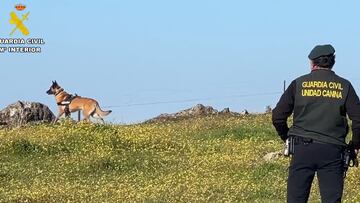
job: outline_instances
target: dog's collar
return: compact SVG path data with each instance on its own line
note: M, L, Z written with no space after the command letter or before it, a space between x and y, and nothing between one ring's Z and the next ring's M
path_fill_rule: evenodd
M56 96L63 92L65 90L62 88L54 95Z

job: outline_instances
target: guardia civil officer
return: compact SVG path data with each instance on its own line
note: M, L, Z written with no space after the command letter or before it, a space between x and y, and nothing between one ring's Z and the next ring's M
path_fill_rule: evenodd
M352 121L352 139L355 149L360 149L360 104L359 99L353 87L349 81L337 75L332 69L335 62L335 49L330 45L316 45L307 57L310 59L311 73L299 77L292 82L281 97L272 113L272 122L282 140L286 140L290 136L294 137L295 142L294 151L290 165L287 186L287 202L292 203L303 202L307 202L309 196L311 185L316 172L319 181L320 193L322 202L326 203L341 202L344 182L343 175L344 171L342 154L346 145L345 138L348 132L347 115ZM287 119L293 112L293 124L289 129L287 123Z

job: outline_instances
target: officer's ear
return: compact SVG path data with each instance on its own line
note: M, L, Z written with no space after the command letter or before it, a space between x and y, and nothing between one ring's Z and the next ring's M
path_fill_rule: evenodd
M314 64L313 60L310 60L310 66L311 70L317 69L315 68L318 67Z

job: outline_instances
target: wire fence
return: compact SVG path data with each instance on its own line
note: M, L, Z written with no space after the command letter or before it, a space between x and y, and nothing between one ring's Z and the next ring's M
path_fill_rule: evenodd
M151 102L133 103L129 103L117 105L106 105L102 107L104 108L119 108L137 106L147 106L151 105L170 104L175 104L193 102L207 101L223 99L243 98L244 97L255 97L264 96L279 95L286 91L286 82L284 79L283 84L283 92L279 91L270 92L266 92L250 94L229 95L212 97L196 98L185 99L179 100L158 101ZM81 115L79 110L78 112L78 118L79 122L81 119Z
M186 103L191 102L206 101L222 99L228 99L235 98L250 97L265 96L274 95L278 95L282 93L281 91L276 91L278 92L271 92L259 93L251 94L231 95L214 97L199 98L195 98L180 100L157 101L154 102L130 103L118 105L114 105L102 106L105 108L118 108L136 106L143 106L152 105L167 104Z

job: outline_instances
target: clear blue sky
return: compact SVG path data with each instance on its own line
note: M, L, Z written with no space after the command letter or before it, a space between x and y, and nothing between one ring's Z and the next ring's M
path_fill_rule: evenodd
M53 1L9 1L1 0L0 11L0 38L8 38L13 26L8 23L9 15L16 3L25 3L29 12L29 20L23 23L29 28L31 38L43 37L46 43L41 54L0 54L1 77L0 82L1 87L0 108L18 100L37 101L48 105L56 115L57 109L53 97L45 94L52 80L56 80L69 92L97 99L104 110L112 109L113 113L106 120L112 122L128 123L142 121L165 112L171 113L201 103L220 109L227 107L235 111L263 112L267 105L275 106L280 94L263 95L243 97L242 95L282 92L282 80L289 82L298 76L309 72L308 52L317 44L331 43L336 49L337 60L334 70L340 75L350 80L358 92L360 92L358 54L360 48L359 1L288 1L284 0L262 1L217 1L207 0L191 1L187 0L177 1L159 0L147 1L75 1L71 0ZM143 105L136 104L191 100L192 101ZM17 32L16 37L23 37Z

